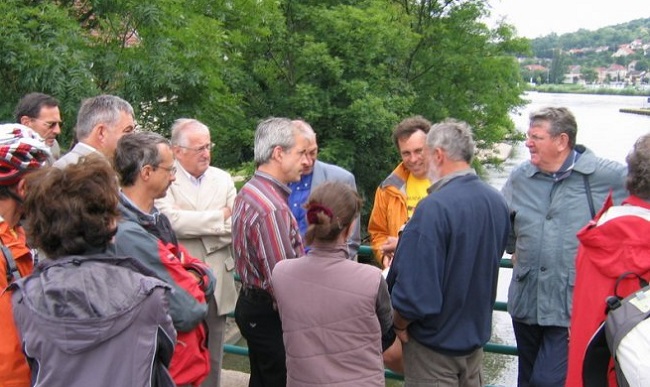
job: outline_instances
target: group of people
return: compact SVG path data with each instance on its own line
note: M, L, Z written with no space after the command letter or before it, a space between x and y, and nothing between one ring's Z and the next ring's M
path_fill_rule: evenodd
M62 124L56 98L31 92L17 104L15 124L0 125L0 287L9 289L1 294L0 386L75 386L100 385L219 386L226 318L231 311L249 348L250 386L383 386L385 366L405 375L405 386L482 386L482 348L490 337L500 260L505 250L512 254L514 268L508 300L519 353L518 386L582 386L582 364L589 337L604 318L603 295L610 291L622 270L648 277L647 246L643 233L650 220L650 135L640 138L628 158L628 167L598 157L576 141L577 124L569 109L550 107L531 113L526 139L531 159L513 170L501 193L482 181L471 167L476 150L470 125L450 118L435 124L418 115L401 121L392 132L402 161L378 187L368 227L377 266L355 262L360 242L361 197L356 192L354 176L343 168L319 161L315 130L304 120L272 117L259 122L254 137L255 174L238 192L229 173L210 165L213 144L208 127L196 119L181 118L171 126L171 141L156 133L137 130L132 106L118 96L102 95L82 101L74 131L76 144L62 157L56 139ZM239 292L234 284L235 271L242 281Z

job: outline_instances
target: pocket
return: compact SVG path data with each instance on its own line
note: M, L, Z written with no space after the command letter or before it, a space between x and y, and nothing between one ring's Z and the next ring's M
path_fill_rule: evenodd
M514 319L522 319L526 318L529 312L528 307L530 297L527 293L527 289L529 286L530 279L529 277L531 268L527 266L518 265L514 265L512 277L508 293L508 311Z
M566 290L567 288L566 301L566 313L567 319L569 319L572 311L573 296L575 284L575 278L576 274L575 269L570 269L568 274L567 285Z
M235 264L234 259L230 256L224 260L224 264L227 271L229 272L235 269Z

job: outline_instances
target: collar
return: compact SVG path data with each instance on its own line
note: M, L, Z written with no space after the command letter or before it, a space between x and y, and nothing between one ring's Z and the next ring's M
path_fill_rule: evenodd
M462 169L451 173L444 176L440 179L433 183L427 190L428 194L439 190L451 180L457 177L468 175L476 175L475 169L471 168L465 168L467 169Z
M124 205L134 211L138 217L142 219L153 223L157 223L158 217L160 213L158 209L154 206L151 213L147 213L143 211L129 198L125 195L123 191L120 190L120 197Z
M202 180L205 176L205 172L201 175L199 177L195 177L188 172L188 171L184 169L180 162L176 161L175 163L178 170L182 171L190 182L194 185L199 187L202 181Z
M265 180L272 184L274 187L279 188L282 192L284 194L287 196L291 194L291 189L285 184L281 182L271 175L267 173L256 170L254 174L255 177Z
M82 148L87 150L91 152L96 152L100 153L97 149L86 143L82 142L78 142L75 146L76 147Z

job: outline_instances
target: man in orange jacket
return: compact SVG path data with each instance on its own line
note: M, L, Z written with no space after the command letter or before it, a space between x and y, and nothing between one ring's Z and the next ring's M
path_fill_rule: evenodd
M10 293L3 292L10 283L31 273L34 263L32 253L26 245L25 233L19 222L22 215L22 204L24 192L24 176L30 171L39 168L50 159L49 149L37 134L30 129L20 124L0 124L0 331L2 335L0 342L0 387L30 387L30 370L21 349L20 339L12 317L11 298Z
M381 183L376 192L373 208L370 216L368 228L375 257L383 269L389 266L396 247L399 232L411 216L418 202L427 195L427 190L431 184L427 177L428 167L423 152L425 146L426 136L432 124L420 115L404 119L396 126L392 135L393 140L400 154L402 161L388 177Z

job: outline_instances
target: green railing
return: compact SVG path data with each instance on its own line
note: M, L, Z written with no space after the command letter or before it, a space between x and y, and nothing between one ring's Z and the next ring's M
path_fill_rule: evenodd
M484 352L516 356L517 354L517 347L489 342L484 347ZM225 353L243 356L248 356L248 348L229 344L224 344L224 351ZM372 251L370 246L362 245L359 249L358 254L362 256L372 257ZM395 373L387 368L385 371L385 377L388 379L403 380L403 376ZM507 311L507 306L506 302L500 301L496 301L493 309L496 311L505 312ZM501 268L511 268L513 267L511 259L503 258L500 263Z

